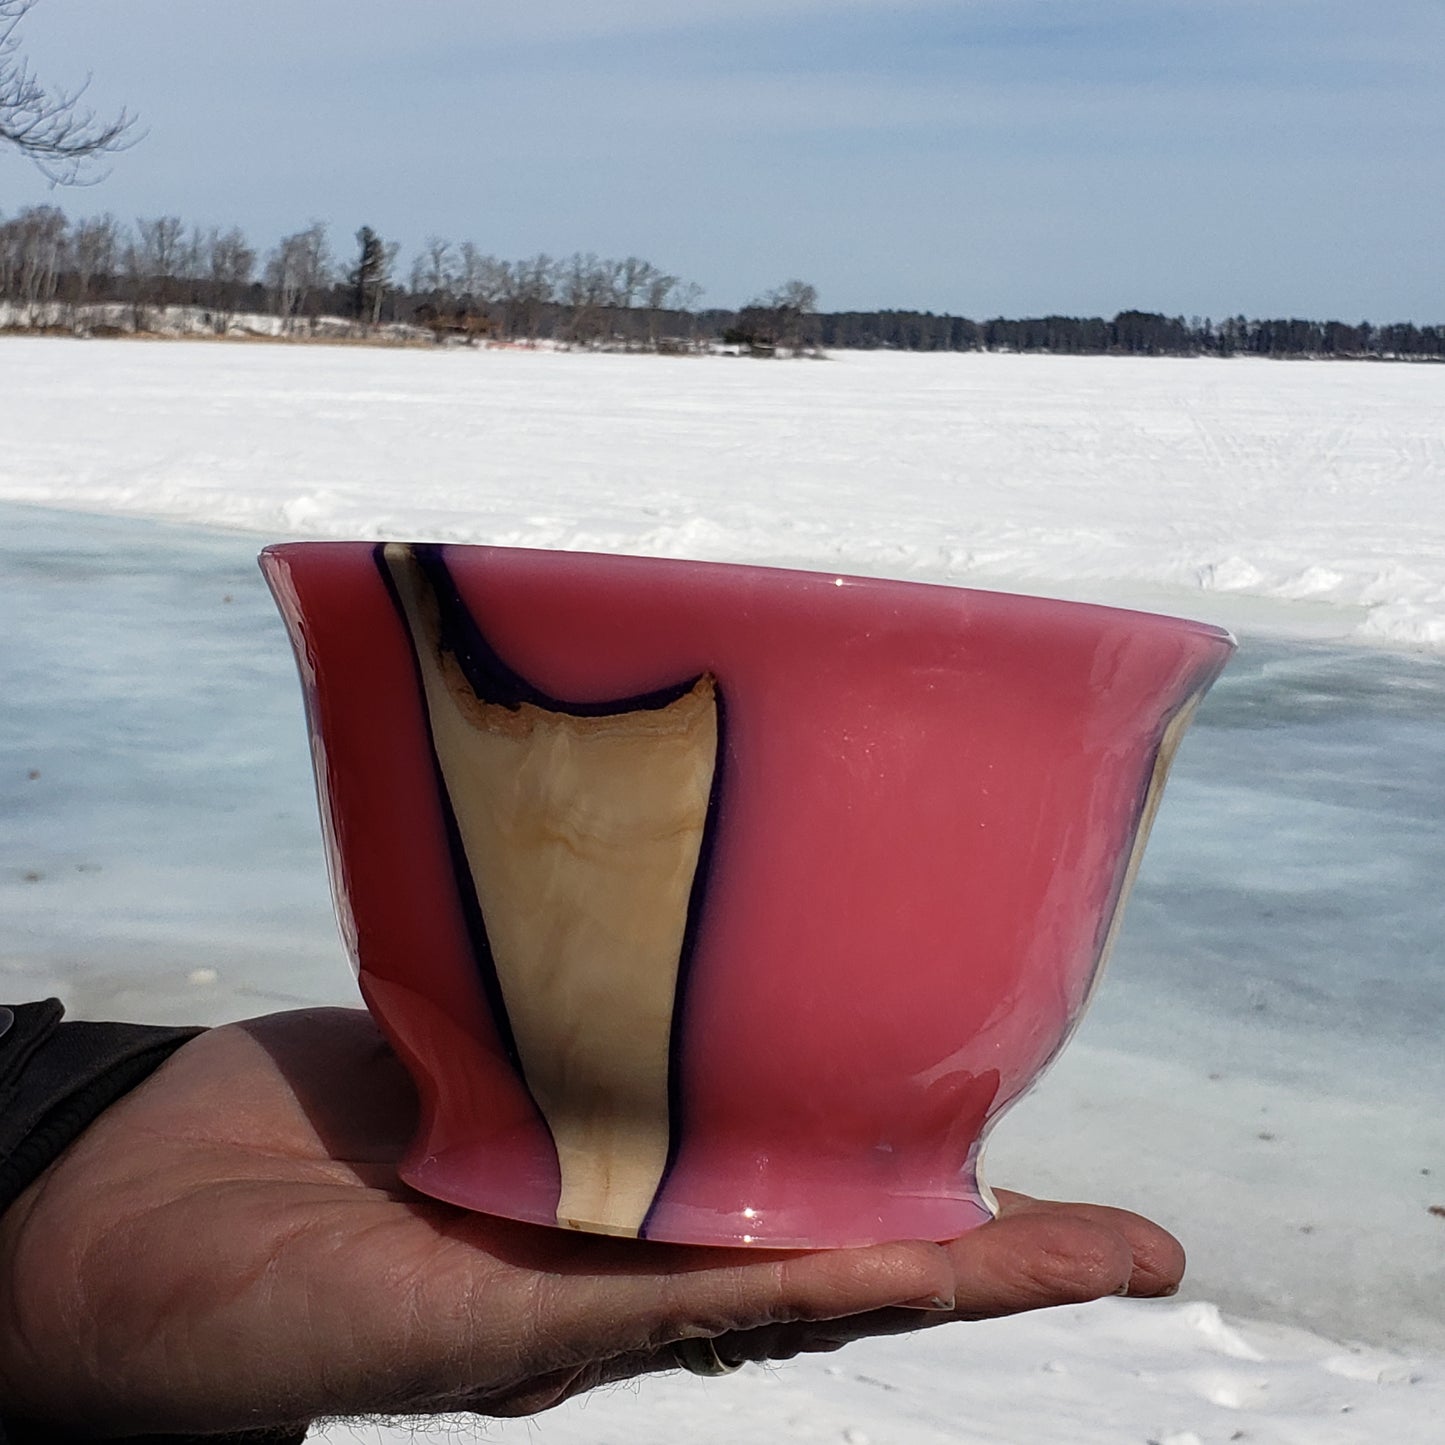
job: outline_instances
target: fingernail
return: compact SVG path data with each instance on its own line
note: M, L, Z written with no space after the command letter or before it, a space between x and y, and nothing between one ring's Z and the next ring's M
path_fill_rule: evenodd
M943 1312L952 1311L955 1307L955 1299L936 1294L903 1303L899 1307L912 1309Z
M1130 1283L1126 1281L1112 1293L1116 1296L1128 1296L1130 1293Z

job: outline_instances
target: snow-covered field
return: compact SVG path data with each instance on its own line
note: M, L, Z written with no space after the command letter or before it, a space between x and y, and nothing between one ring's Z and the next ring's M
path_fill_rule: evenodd
M413 533L448 539L842 567L893 575L1185 603L1234 618L1240 598L1274 605L1261 614L1397 642L1445 645L1445 367L1427 365L840 353L821 363L520 352L427 352L5 338L0 419L0 496L20 500L235 526L266 533L361 537Z
M1445 1408L1445 1220L1428 1212L1445 1201L1445 928L1439 898L1445 853L1445 368L1340 364L851 355L807 363L0 338L0 972L15 997L57 990L84 1014L210 1020L354 995L329 919L297 692L284 638L250 560L262 536L428 536L781 562L1055 592L1193 613L1240 628L1244 646L1184 745L1113 969L1082 1032L1040 1090L1001 1126L990 1151L997 1183L1127 1203L1163 1219L1191 1246L1192 1270L1180 1302L1097 1306L853 1347L841 1355L713 1382L669 1377L484 1433L521 1442L808 1440L866 1442L1340 1442L1431 1439ZM255 535L155 524L143 517L222 526ZM361 1440L412 1438L366 1426Z

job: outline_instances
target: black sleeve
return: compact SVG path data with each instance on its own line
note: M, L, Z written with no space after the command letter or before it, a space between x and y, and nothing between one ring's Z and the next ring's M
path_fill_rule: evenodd
M63 1007L57 999L0 1009L0 1026L10 1017L9 1026L0 1037L0 1212L9 1207L24 1189L106 1108L138 1085L183 1044L202 1030L195 1028L168 1028L130 1024L78 1022L62 1023Z
M62 1022L63 1008L57 999L0 1008L0 1211L4 1210L104 1110L142 1082L181 1046L203 1030L196 1028L171 1028L120 1023ZM291 1430L224 1436L132 1436L131 1445L291 1445L306 1436ZM0 1419L0 1445L64 1445L73 1438L45 1424Z
M133 1435L115 1438L112 1445L303 1445L307 1432L282 1431L252 1432L243 1434L215 1435ZM106 1441L92 1436L80 1437L58 1432L51 1426L0 1421L0 1445L107 1445Z

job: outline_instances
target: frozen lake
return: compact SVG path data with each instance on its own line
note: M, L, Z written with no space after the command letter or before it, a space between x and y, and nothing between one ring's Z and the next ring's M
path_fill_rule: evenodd
M357 996L330 917L299 695L288 647L253 560L262 541L298 536L425 537L780 563L1048 593L1197 615L1236 628L1243 645L1184 743L1109 975L1078 1036L1036 1093L1003 1121L990 1146L990 1176L1001 1185L1130 1204L1160 1218L1187 1241L1192 1265L1179 1303L1096 1305L852 1347L842 1355L713 1382L666 1377L591 1400L532 1423L486 1424L488 1438L570 1445L739 1439L958 1442L1342 1445L1428 1438L1445 1408L1445 1220L1428 1212L1445 1204L1445 836L1445 368L1037 357L844 355L819 366L574 355L77 342L0 337L0 972L12 997L59 992L79 1015L204 1022ZM356 1440L411 1441L412 1432L365 1427Z
M824 362L768 364L743 359L36 339L0 337L0 498L237 527L271 536L408 537L794 565L1049 593L1191 612L1231 626L1259 618L1272 627L1445 647L1445 366L968 354L839 353Z
M1445 875L1445 657L1248 636L1183 746L1110 973L1080 1034L1036 1093L1000 1126L989 1151L992 1178L1036 1191L1115 1199L1155 1213L1191 1245L1190 1292L1248 1313L1329 1328L1344 1316L1357 1337L1445 1346L1445 1223L1427 1211L1445 1200L1445 1050L1445 944L1439 886ZM0 504L0 670L7 702L0 720L0 905L8 922L0 963L14 997L59 992L79 1015L212 1022L303 1003L356 1001L330 915L297 682L283 632L255 568L253 536Z

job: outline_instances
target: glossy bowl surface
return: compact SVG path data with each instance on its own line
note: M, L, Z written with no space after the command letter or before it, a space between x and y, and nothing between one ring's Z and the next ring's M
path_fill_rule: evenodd
M918 584L717 564L464 546L356 543L292 543L266 549L261 564L289 627L303 679L337 910L366 1001L416 1080L423 1110L403 1176L421 1192L503 1216L600 1232L696 1243L823 1246L958 1235L992 1211L976 1166L986 1130L1051 1061L1078 1020L1108 952L1171 757L1192 709L1229 657L1231 638L1205 624L1084 605Z

